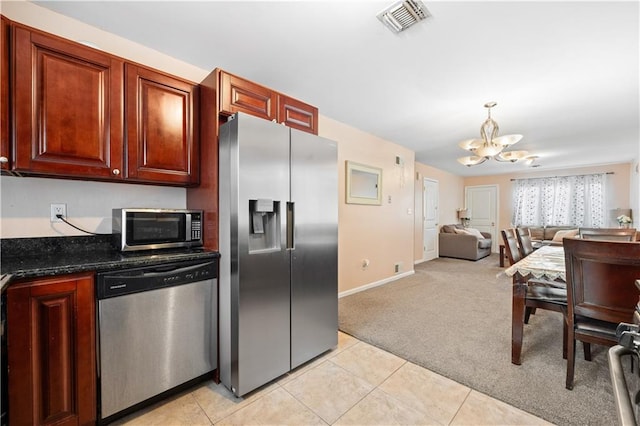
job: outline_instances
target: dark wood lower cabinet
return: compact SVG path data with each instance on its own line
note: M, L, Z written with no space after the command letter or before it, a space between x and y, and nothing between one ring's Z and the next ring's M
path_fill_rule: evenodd
M96 420L96 361L94 274L75 274L41 279L11 285L7 291L7 329L9 380L9 425L78 425L93 424Z

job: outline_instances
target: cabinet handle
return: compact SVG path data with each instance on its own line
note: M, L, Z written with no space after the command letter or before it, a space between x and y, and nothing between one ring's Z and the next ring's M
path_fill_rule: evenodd
M118 169L113 169L112 174L116 176L120 174L120 170Z
M0 163L8 163L8 158L4 156L1 156L0 159Z

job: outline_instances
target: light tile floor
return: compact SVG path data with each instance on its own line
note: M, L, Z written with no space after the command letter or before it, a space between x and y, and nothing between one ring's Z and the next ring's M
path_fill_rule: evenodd
M518 409L344 334L340 332L338 347L275 381L241 398L237 398L222 385L208 382L119 420L115 424L138 425L415 425L537 425L550 423Z

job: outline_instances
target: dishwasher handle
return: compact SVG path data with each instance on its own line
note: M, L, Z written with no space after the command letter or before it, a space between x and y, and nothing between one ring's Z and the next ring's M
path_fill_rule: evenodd
M145 269L142 275L144 277L159 277L163 276L188 273L198 269L202 267L202 263L190 266L170 265L161 265L151 268Z
M181 262L115 271L99 273L97 277L97 299L103 299L157 289L213 279L217 277L216 260L201 262Z

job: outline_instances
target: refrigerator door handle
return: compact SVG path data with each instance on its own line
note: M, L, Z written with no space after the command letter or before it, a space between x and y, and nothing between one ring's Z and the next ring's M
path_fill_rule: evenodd
M294 250L295 248L294 232L295 224L295 202L287 202L287 213L286 242L287 240L286 247L287 250Z

